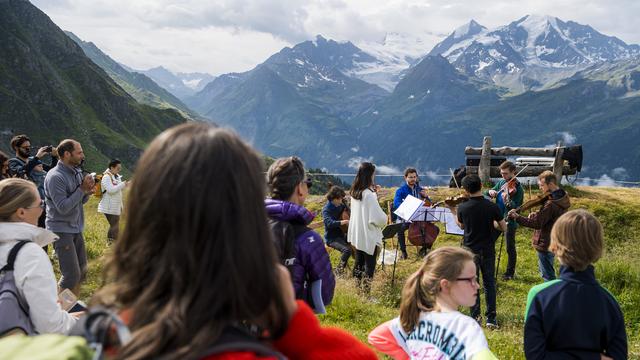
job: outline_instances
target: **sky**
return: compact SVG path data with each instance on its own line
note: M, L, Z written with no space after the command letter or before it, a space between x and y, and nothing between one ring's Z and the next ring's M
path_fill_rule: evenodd
M472 19L489 28L505 25L528 14L548 15L589 25L604 34L617 37L629 44L640 44L640 33L634 25L640 12L640 0L500 0L484 1L428 0L424 1L402 0L375 1L371 0L313 0L309 1L285 0L30 0L33 4L43 11L62 29L73 32L83 40L92 42L117 61L140 71L161 65L174 72L205 72L216 75L232 72L248 71L284 47L312 39L318 34L331 39L358 42L382 41L387 32L407 33L425 39L426 54L437 41Z

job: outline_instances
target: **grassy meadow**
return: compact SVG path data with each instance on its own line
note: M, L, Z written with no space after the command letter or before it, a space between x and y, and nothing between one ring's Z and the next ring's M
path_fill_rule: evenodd
M584 208L595 214L603 224L605 231L606 252L596 266L596 275L601 284L612 292L620 304L624 313L629 341L629 357L640 360L640 189L616 188L568 187L573 209ZM369 331L377 325L398 315L401 288L405 279L420 266L416 248L409 246L410 259L398 261L395 276L395 286L391 285L393 264L378 265L370 295L359 294L349 274L339 278L333 302L327 309L328 314L320 316L322 324L340 326L364 341ZM485 330L491 350L501 359L523 359L523 318L526 296L530 288L541 281L537 268L537 259L530 245L531 230L519 227L516 238L518 258L515 280L507 282L497 280L497 307L499 330ZM89 261L89 271L88 278L82 289L81 298L87 301L102 282L102 258L108 250L106 243L107 222L103 215L96 212L98 199L93 198L85 205L86 223L85 236ZM442 228L434 247L449 245L458 246L461 238L453 235L445 235ZM307 201L307 208L319 213L324 203L324 197L315 195ZM436 200L455 194L453 189L436 188L428 195ZM393 199L393 189L384 189L380 201L386 210L386 202ZM503 247L499 273L503 273L506 266L506 251ZM333 265L338 263L339 253L331 249L330 254ZM387 248L395 247L395 240L387 242ZM313 222L321 221L320 214ZM482 301L483 313L485 308L483 296ZM317 229L322 235L323 227ZM353 266L353 258L348 265ZM527 192L525 200L530 198ZM500 245L498 241L496 251Z

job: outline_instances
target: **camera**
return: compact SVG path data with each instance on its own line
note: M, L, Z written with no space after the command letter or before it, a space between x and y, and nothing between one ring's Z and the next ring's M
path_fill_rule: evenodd
M49 145L45 147L44 151L48 153L51 153L53 150L53 146L51 145Z

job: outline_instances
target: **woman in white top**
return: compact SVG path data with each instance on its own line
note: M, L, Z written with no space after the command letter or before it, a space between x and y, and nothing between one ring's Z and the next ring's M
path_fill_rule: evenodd
M382 246L382 228L387 224L387 216L379 205L374 184L375 166L369 162L362 162L350 190L351 200L351 213L347 237L347 241L356 248L356 255L353 275L366 293L370 291L370 283L373 278L378 250L378 246Z
M120 160L115 159L110 161L108 168L103 174L101 182L102 197L98 207L98 212L103 213L109 224L107 235L108 242L111 243L116 240L119 230L119 220L123 206L123 190L126 186L127 182L123 181L120 173L122 166Z
M408 279L403 288L400 307L400 316L379 326L369 334L369 342L378 350L391 356L395 359L445 360L450 359L495 360L496 358L489 349L487 341L481 327L474 319L459 312L459 306L472 306L475 302L479 285L477 279L473 253L465 249L454 247L442 247L431 252L427 255L421 268Z
M54 241L57 237L53 232L37 227L37 221L43 210L43 202L35 186L32 182L22 179L12 178L0 181L0 269L6 265L8 256L12 248L21 240L29 241L19 251L15 259L13 274L18 295L28 306L28 316L33 329L38 333L53 333L66 334L75 323L79 313L70 314L63 310L58 303L57 285L51 262L42 247ZM0 314L0 320L5 315Z

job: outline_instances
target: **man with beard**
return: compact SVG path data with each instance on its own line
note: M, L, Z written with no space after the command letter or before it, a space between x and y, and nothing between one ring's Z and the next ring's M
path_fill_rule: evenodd
M54 148L50 146L46 146L39 148L35 156L31 156L31 141L29 137L23 134L13 137L10 144L15 153L15 157L9 160L9 173L13 176L29 179L29 175L35 166L39 164L43 164L44 170L47 171L56 166L57 162L57 154ZM50 165L42 163L42 159L50 152L52 160Z
M404 172L404 183L396 191L394 198L393 209L396 210L401 205L408 195L411 195L419 199L428 199L425 190L419 185L418 178L418 173L416 169L411 167L407 167ZM406 249L405 236L405 232L409 227L410 223L397 218L395 214L392 211L392 219L398 222L404 222L398 233L398 244L401 251L401 259L407 259L408 255ZM420 257L426 256L427 250L427 246L422 246L419 253Z
M83 176L80 167L84 160L84 154L80 143L74 140L68 139L62 141L58 147L59 162L46 176L44 185L47 211L46 228L59 236L59 240L54 243L54 248L60 264L61 276L59 283L60 289L69 289L78 296L81 282L86 274L87 264L86 253L83 235L84 219L83 204L87 202L93 191L95 182L92 175Z

